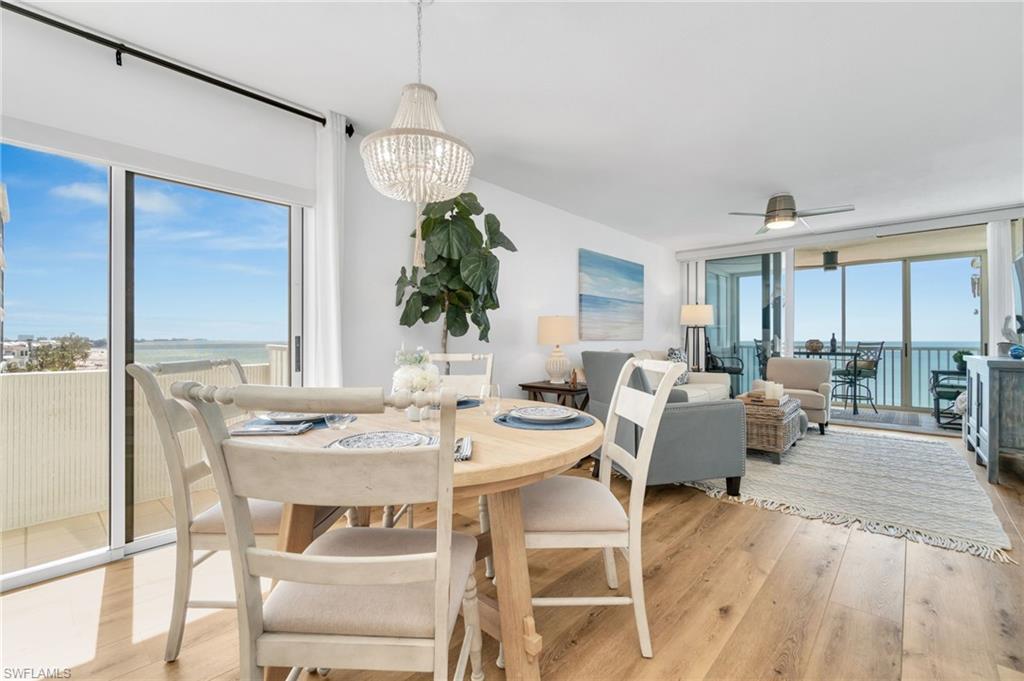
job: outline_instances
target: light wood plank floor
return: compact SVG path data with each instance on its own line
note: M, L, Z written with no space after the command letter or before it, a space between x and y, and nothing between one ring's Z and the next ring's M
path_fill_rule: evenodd
M645 506L644 556L648 606L655 653L653 661L640 658L630 607L540 609L536 616L544 639L543 675L548 681L575 679L986 679L994 681L1024 681L1024 568L712 499L687 487L652 488ZM71 667L72 679L237 679L237 637L233 611L194 613L179 662L168 665L161 661L172 585L173 551L165 547L128 560L8 594L0 600L2 667ZM544 551L531 554L531 579L539 595L607 594L599 551ZM1024 542L1024 463L1007 459L1004 485L995 488L984 482L984 469L975 469L1019 556ZM197 569L195 598L225 598L232 593L228 561L222 554ZM428 678L424 675L335 672L329 679L369 681ZM459 503L455 529L476 530L476 500ZM494 664L498 646L484 637L488 679L504 678ZM430 523L430 508L417 508L418 521Z

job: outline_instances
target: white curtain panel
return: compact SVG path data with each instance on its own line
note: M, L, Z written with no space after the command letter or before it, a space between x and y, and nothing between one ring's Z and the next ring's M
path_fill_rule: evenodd
M304 241L305 273L304 298L304 384L308 386L337 387L342 386L342 325L343 305L341 269L344 251L344 202L345 168L348 139L345 134L346 116L330 111L327 124L317 134L316 201L311 220L307 222Z
M990 221L987 226L988 301L989 305L988 328L989 356L998 356L997 344L1006 340L1003 336L1002 329L1006 317L1014 314L1014 301L1012 271L1012 244L1010 220Z

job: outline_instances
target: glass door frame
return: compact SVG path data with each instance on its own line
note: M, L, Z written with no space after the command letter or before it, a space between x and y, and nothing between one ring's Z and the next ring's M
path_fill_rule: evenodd
M309 207L237 191L228 191L149 171L115 164L106 159L85 156L55 148L47 148L10 141L0 137L0 141L35 150L104 165L108 168L108 362L109 433L108 438L108 518L108 545L5 574L0 574L0 594L9 591L113 562L136 553L175 542L175 532L173 528L135 539L130 537L131 500L128 459L128 417L133 393L125 368L130 359L128 350L133 339L133 267L134 261L133 204L131 176L138 175L286 206L289 210L288 297L289 339L292 385L301 386L303 378L302 367L304 233Z

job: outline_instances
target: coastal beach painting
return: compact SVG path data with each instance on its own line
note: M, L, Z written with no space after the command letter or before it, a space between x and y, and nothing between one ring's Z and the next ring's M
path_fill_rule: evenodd
M643 338L644 310L644 265L584 249L579 249L579 331L581 340L638 340Z

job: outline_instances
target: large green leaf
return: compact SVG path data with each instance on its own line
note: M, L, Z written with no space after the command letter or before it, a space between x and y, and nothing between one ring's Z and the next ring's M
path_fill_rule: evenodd
M460 273L467 286L478 294L483 296L488 285L497 274L498 268L498 258L485 248L480 248L465 255L460 261Z
M456 207L470 215L480 215L484 210L474 193L467 192L454 199Z
M420 318L423 306L422 301L422 295L418 292L414 292L407 301L400 318L400 324L404 326L412 327Z
M400 275L395 284L396 286L396 292L395 305L397 306L401 305L404 295L406 289L411 283L408 277L406 268L402 267L400 271Z
M424 276L419 285L419 289L421 293L427 296L435 296L440 292L441 284L437 276L429 273L427 276Z
M428 242L439 255L451 259L459 259L474 247L474 232L479 233L471 224L468 228L464 221L454 219L438 222L431 234Z
M468 330L469 326L464 310L456 306L450 305L447 310L446 315L446 320L448 331L452 336L459 337L465 335Z
M440 318L443 308L442 298L438 297L433 299L423 311L421 317L422 321L425 323L431 323L436 321Z
M425 271L429 274L437 274L444 271L447 265L447 261L437 255L428 242L426 245L426 253L425 251L426 264ZM430 257L433 252L433 258Z
M472 218L462 215L457 214L451 217L453 223L459 225L459 229L464 229L474 247L482 247L484 240L483 235L477 227Z
M449 199L451 200L427 204L423 211L423 215L434 218L444 218L448 213L452 211L455 205L456 199Z
M517 248L514 244L500 229L500 222L495 215L488 213L485 217L485 227L487 235L487 242L490 248L504 248L509 251L516 252Z
M490 322L486 310L482 307L477 305L471 314L471 321L479 328L479 340L489 342L489 338Z

